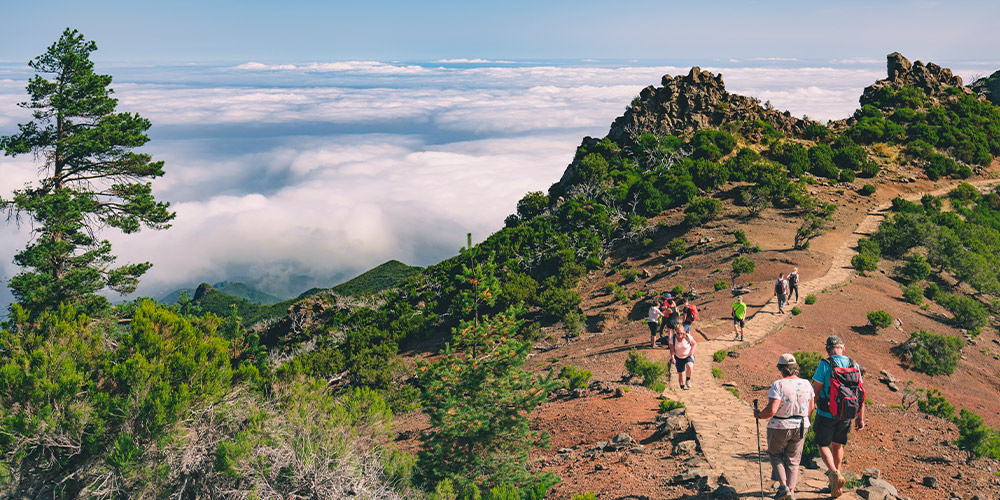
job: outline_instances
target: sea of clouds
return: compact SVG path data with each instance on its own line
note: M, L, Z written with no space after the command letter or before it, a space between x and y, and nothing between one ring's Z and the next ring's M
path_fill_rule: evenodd
M152 121L151 141L143 150L166 162L166 176L153 182L157 197L171 202L177 216L171 229L123 237L107 231L120 262L151 261L154 265L138 290L141 295L160 297L173 289L224 280L240 280L286 298L314 286L329 287L392 258L423 267L455 254L470 231L477 242L499 229L526 191L542 190L558 180L583 136L604 136L613 120L644 86L660 84L661 75L687 73L688 67L664 65L443 60L424 64L360 61L271 65L253 62L214 66L197 65L168 67L98 66L99 71L112 74L119 110L139 113ZM840 61L825 65L766 61L735 62L702 68L722 73L729 91L755 96L793 114L820 120L844 118L853 112L862 89L884 75L884 63L876 61ZM12 133L29 115L15 104L25 100L26 66L0 66L0 136ZM30 155L0 158L0 198L35 178L40 165ZM7 279L18 271L11 260L30 235L30 224L0 226L0 273Z

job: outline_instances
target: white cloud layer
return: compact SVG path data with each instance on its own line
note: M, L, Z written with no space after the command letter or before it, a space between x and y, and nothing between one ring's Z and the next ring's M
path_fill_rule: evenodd
M456 253L470 231L478 241L499 228L525 192L545 189L563 173L583 135L604 136L613 120L645 85L659 85L662 74L684 74L690 69L671 66L475 66L461 69L355 60L351 62L266 65L252 62L211 72L199 67L171 69L163 83L148 83L152 78L116 77L114 86L122 110L137 112L154 123L147 151L166 163L167 176L153 183L158 197L173 202L178 215L172 229L123 237L109 233L122 263L148 260L155 263L139 292L157 297L175 288L224 279L266 278L260 288L285 295L304 291L304 286L329 286L387 260L396 258L414 266L431 264ZM853 112L863 87L884 76L880 68L704 68L724 75L728 90L770 100L775 107L820 120L841 118ZM23 80L0 80L0 134L10 134L28 115L13 103L24 101ZM1 157L0 198L36 175L29 157ZM0 228L0 268L8 278L14 271L10 258L23 244L27 232ZM435 63L484 63L478 60L442 60Z

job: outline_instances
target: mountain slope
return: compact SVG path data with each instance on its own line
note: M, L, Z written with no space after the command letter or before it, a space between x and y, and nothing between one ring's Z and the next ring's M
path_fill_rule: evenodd
M211 285L214 290L232 297L242 299L254 304L263 305L269 305L281 302L280 298L253 288L243 283L224 281ZM186 293L190 297L194 296L196 289L180 289L174 291L160 299L160 302L167 304L174 304L179 301L182 293Z

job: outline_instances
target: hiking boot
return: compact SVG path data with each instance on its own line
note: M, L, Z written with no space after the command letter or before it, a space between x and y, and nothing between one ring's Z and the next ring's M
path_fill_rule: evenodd
M828 471L827 473L829 486L831 497L836 498L842 495L844 486L846 483L846 478L837 471Z
M790 493L786 485L780 485L775 494L774 499L777 500L791 500L792 498Z

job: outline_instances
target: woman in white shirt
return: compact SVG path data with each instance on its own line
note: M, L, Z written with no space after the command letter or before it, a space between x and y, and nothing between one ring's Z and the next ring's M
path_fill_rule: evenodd
M665 316L661 311L656 301L654 301L652 306L650 307L647 320L651 334L650 348L655 348L656 344L656 337L659 326L659 319Z
M767 426L767 450L772 467L772 480L779 481L780 485L775 498L779 500L794 500L794 492L798 477L798 470L802 452L806 430L809 425L809 416L813 410L814 392L810 381L798 377L799 368L793 355L787 353L780 356L777 367L783 377L773 383L768 393L768 405L762 410L755 409L755 417L759 419L771 418Z

